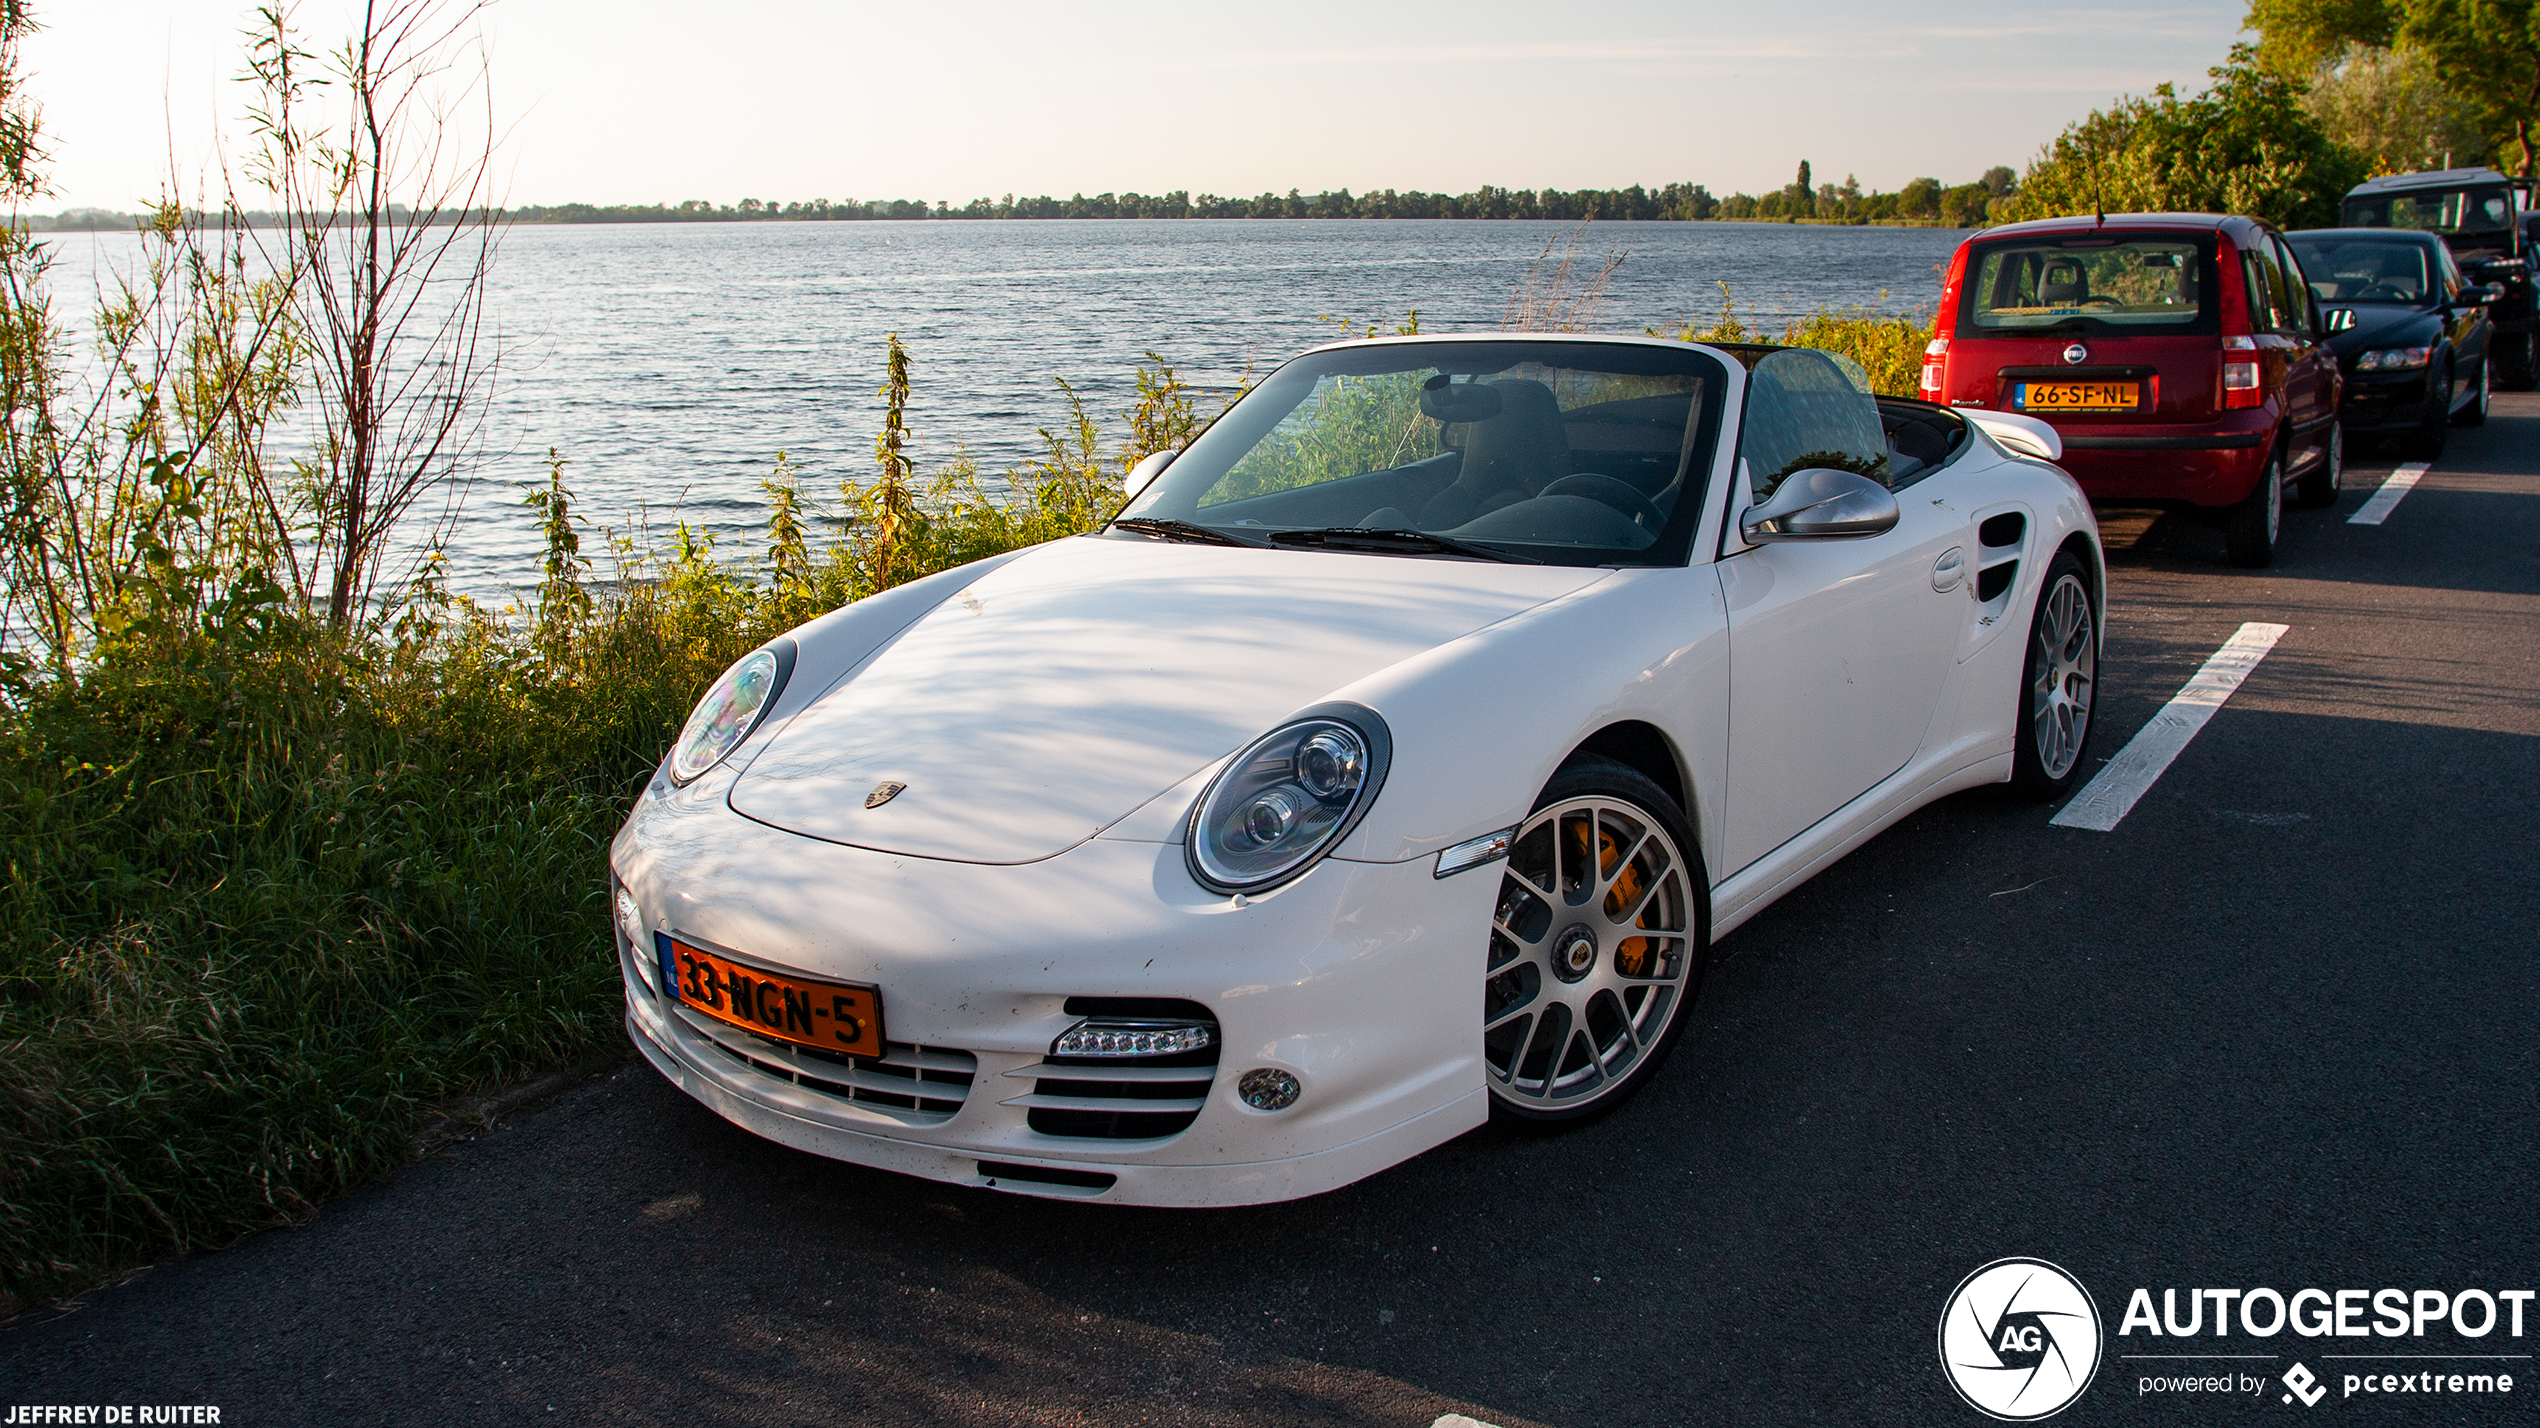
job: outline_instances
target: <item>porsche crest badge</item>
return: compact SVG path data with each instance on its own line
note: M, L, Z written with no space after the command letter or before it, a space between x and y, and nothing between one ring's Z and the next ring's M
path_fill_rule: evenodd
M905 783L894 781L885 781L876 785L866 798L863 805L868 809L875 809L889 802L908 787Z

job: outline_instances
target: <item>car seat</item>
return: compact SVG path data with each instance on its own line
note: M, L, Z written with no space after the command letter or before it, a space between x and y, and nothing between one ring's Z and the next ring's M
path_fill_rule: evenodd
M1461 525L1477 516L1534 495L1543 486L1570 472L1570 458L1560 405L1548 385L1531 379L1513 379L1492 383L1502 398L1499 414L1469 425L1457 478L1423 505L1418 523L1423 530L1439 530Z

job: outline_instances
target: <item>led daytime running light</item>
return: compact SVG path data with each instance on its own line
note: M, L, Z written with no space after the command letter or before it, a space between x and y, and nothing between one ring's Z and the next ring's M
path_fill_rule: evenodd
M1063 1057L1124 1058L1172 1056L1206 1049L1214 1041L1214 1029L1205 1024L1108 1022L1087 1020L1074 1025L1054 1042L1050 1055Z

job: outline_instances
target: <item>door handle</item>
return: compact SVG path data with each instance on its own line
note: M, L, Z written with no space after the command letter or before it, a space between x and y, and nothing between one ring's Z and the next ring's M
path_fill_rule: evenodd
M1931 579L1932 588L1936 591L1945 593L1958 587L1964 577L1965 563L1962 548L1952 547L1936 559L1932 568Z

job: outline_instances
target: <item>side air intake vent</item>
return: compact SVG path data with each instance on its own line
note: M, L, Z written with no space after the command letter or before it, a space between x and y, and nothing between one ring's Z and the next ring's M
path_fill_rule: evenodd
M1006 1099L1003 1104L1025 1107L1030 1129L1050 1136L1120 1140L1156 1139L1178 1134L1194 1123L1211 1089L1221 1050L1217 1021L1204 1005L1176 999L1069 998L1064 1009L1081 1019L1053 1042L1051 1054L1035 1065L1004 1073L1006 1077L1032 1081L1031 1093Z

